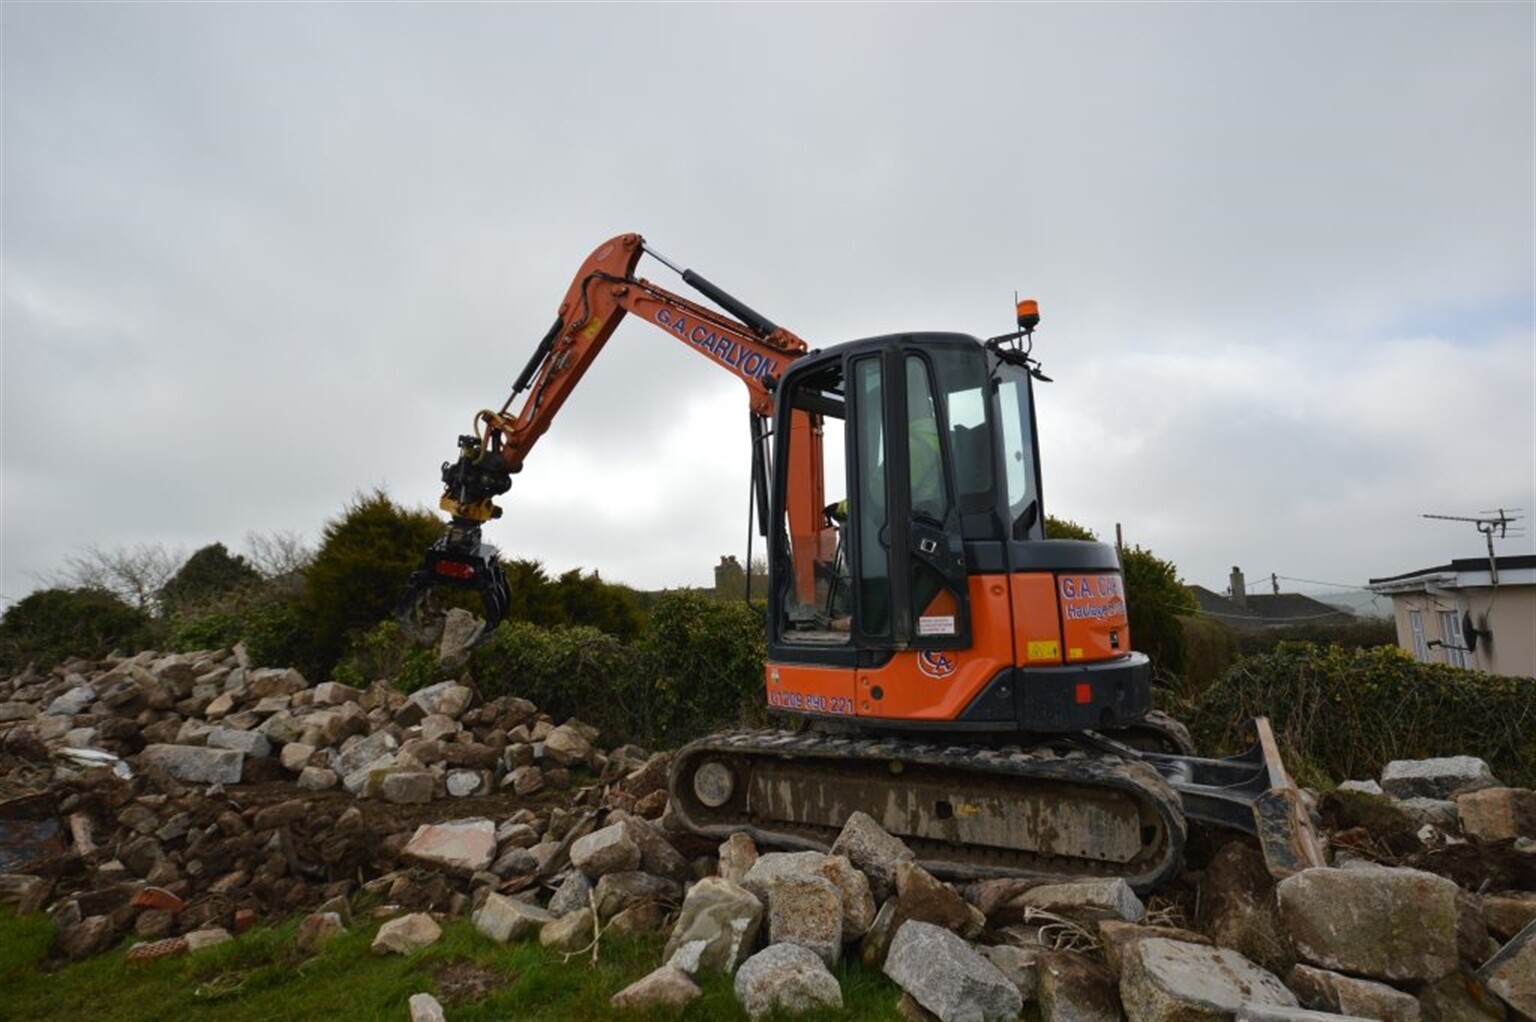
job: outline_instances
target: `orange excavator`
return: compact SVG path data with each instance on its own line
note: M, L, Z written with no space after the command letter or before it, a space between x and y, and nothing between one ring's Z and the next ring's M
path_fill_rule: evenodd
M984 341L958 332L891 333L817 350L696 273L667 261L634 233L599 245L577 272L557 315L499 411L482 410L442 474L449 524L402 595L401 613L416 613L439 585L479 591L490 633L509 605L507 581L480 528L501 513L495 503L626 315L640 317L741 379L748 390L754 503L768 555L766 702L799 725L793 730L736 732L693 741L673 758L670 811L689 830L722 837L743 830L774 847L827 849L852 811L864 811L907 842L930 870L951 877L1110 875L1148 890L1176 870L1191 817L1256 833L1277 874L1321 862L1316 838L1263 719L1251 751L1225 760L1196 757L1182 726L1153 711L1151 665L1131 644L1120 564L1113 546L1046 537L1033 383L1047 379L1031 351L1039 314L1033 300L1018 303L1016 331ZM656 258L724 312L684 298L634 274L643 254Z

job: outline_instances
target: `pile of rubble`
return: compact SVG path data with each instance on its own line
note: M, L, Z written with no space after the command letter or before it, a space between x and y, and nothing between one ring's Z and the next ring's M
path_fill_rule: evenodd
M105 953L131 936L130 959L192 952L255 923L300 915L299 948L314 955L335 934L382 919L373 944L378 953L407 953L439 939L442 919L467 916L488 941L534 940L576 959L617 935L666 937L658 969L613 996L613 1006L684 1005L699 996L698 976L726 974L750 1018L843 1003L836 967L847 958L884 973L900 988L908 1019L1017 1019L1029 1004L1044 1022L1373 1019L1450 1021L1536 1018L1536 792L1501 786L1479 759L1394 762L1376 782L1352 782L1319 800L1333 862L1274 882L1253 842L1217 834L1191 844L1191 865L1176 883L1143 898L1119 880L945 882L927 872L903 842L856 812L827 852L760 850L746 832L718 844L675 831L665 811L668 757L628 746L602 751L595 730L575 720L556 724L523 699L482 700L472 688L450 681L407 695L381 682L364 691L332 683L311 686L296 671L251 669L236 651L69 662L46 676L24 674L0 684L0 899L56 919L60 960ZM412 999L413 1018L442 1017L442 1009L426 993Z

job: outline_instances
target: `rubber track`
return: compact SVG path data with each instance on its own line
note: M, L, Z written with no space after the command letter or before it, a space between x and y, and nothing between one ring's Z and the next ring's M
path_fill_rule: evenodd
M1148 808L1163 830L1138 859L1129 864L959 844L932 838L903 837L928 872L952 879L1007 877L1058 878L1120 876L1138 891L1148 891L1172 876L1179 866L1187 829L1179 796L1151 766L1138 761L1074 749L1062 754L1051 748L989 747L946 745L894 737L860 737L769 730L732 732L708 737L684 746L674 757L669 786L672 813L692 832L722 839L740 830L767 846L828 851L839 828L761 820L740 809L706 807L692 795L692 770L707 756L740 762L743 758L785 760L805 770L816 768L834 771L856 762L883 764L897 759L910 766L975 774L978 794L985 795L988 778L1033 779L1128 792ZM891 785L901 785L901 774L890 774Z

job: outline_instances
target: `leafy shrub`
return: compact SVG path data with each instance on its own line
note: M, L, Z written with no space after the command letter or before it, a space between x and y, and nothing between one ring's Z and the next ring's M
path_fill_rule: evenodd
M309 641L309 632L303 610L295 600L279 597L269 597L252 603L244 613L241 640L253 665L275 667L303 666L307 669L314 659ZM318 675L310 674L311 680L318 680Z
M502 563L511 595L506 619L526 621L543 626L574 625L590 626L625 640L635 639L643 629L644 618L637 593L628 587L605 582L597 572L586 573L573 568L552 581L538 561L518 559Z
M1282 642L1309 642L1324 646L1333 645L1354 649L1397 645L1396 624L1390 619L1363 618L1343 624L1313 623L1246 631L1237 635L1241 655L1248 656L1271 652Z
M166 642L168 650L176 652L231 648L243 638L245 623L240 614L221 609L200 614L179 616L172 620Z
M230 554L222 543L213 543L194 552L159 591L159 601L164 612L169 615L215 601L243 588L261 582L261 576L242 556Z
M309 643L310 630L302 611L292 596L270 585L252 590L245 590L197 610L182 613L171 620L164 645L168 650L178 652L232 647L242 642L253 665L260 667L298 667L308 671L314 659Z
M624 586L607 583L596 572L584 573L577 568L562 574L554 585L555 595L559 601L566 623L591 626L624 640L634 639L642 631L644 620L634 591Z
M654 734L646 725L648 714L644 704L650 697L649 675L642 650L589 626L559 626L548 630L526 621L505 621L470 654L469 675L487 699L507 694L529 699L557 721L574 716L599 728L608 739L654 742Z
M1068 539L1092 541L1097 541L1097 536L1093 531L1071 520L1057 518L1053 516L1047 515L1045 531L1047 539Z
M1241 660L1193 703L1178 708L1202 749L1233 753L1253 740L1247 722L1259 715L1269 716L1291 769L1305 778L1322 774L1333 780L1376 777L1387 761L1474 753L1487 761L1498 778L1511 785L1536 787L1536 679L1507 677L1418 662L1396 647L1348 649L1341 646L1321 647L1308 643L1286 643L1267 654Z
M331 673L331 679L365 689L377 679L390 679L395 686L406 692L411 692L443 680L444 672L435 649L416 646L402 632L398 623L387 619L356 638L350 643L346 654Z
M105 590L51 588L34 592L7 609L0 619L0 668L8 672L19 671L31 662L39 670L46 670L71 656L98 658L116 650L132 652L155 647L158 636L150 616Z
M1194 613L1198 607L1194 598L1179 580L1176 565L1139 546L1121 551L1130 630L1133 646L1151 658L1155 670L1166 679L1180 675L1185 667L1184 630L1179 617Z
M660 736L671 739L695 736L711 728L733 725L760 713L767 647L762 607L733 601L715 601L700 593L685 590L667 594L651 610L645 644L650 656L656 687L652 726Z
M397 507L381 490L354 499L341 517L326 523L319 551L305 572L305 591L300 605L310 629L306 661L299 665L315 678L325 677L339 660L353 634L363 633L389 616L412 571L419 567L424 551L438 537L443 525L433 513Z
M699 592L683 591L664 594L651 611L647 632L633 644L589 626L558 626L547 630L525 621L506 621L470 655L469 673L485 696L514 695L529 699L555 719L576 716L600 728L611 741L633 740L648 745L681 742L715 727L737 724L752 714L761 697L766 644L761 610L730 602L718 602Z
M1186 698L1194 698L1226 673L1243 655L1238 634L1233 628L1212 618L1194 614L1178 618L1183 631L1184 667L1176 687L1180 695Z

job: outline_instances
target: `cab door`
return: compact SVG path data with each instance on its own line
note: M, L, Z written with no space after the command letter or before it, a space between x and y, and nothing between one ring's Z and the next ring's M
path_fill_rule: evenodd
M977 435L981 459L991 466L984 428L953 424L942 386L942 359L908 336L855 343L797 364L786 374L777 392L769 653L773 660L848 671L845 678L822 676L817 683L853 695L852 667L882 665L895 651L963 649L971 642L970 607L952 443L952 425ZM786 684L784 672L769 673L769 695Z
M939 650L968 648L971 644L971 620L960 502L956 499L955 436L936 353L915 344L903 344L890 351L885 359L886 380L884 416L888 435L904 437L904 443L891 445L887 483L890 513L885 524L890 558L892 609L890 644L895 649Z

